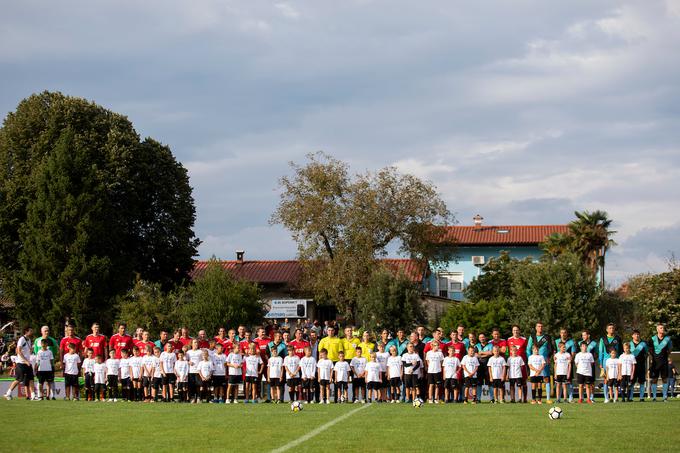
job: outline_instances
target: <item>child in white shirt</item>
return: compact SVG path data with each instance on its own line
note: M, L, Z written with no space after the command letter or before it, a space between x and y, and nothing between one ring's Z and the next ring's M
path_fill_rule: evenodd
M116 402L118 397L118 384L120 373L120 360L115 358L115 350L111 349L109 352L109 359L106 360L107 378L108 400L110 402Z
M92 401L95 399L94 380L94 364L96 363L92 349L86 349L86 357L82 363L82 375L84 379L86 401Z
M448 403L453 401L457 401L459 391L458 378L458 374L460 367L460 360L455 355L455 348L450 345L447 349L448 356L444 358L442 365L443 367L444 378L445 402Z
M506 374L507 364L504 357L500 356L500 350L498 346L493 346L492 351L493 355L488 359L487 366L489 375L492 381L493 393L494 398L493 403L499 402L503 405L505 398L504 384L506 379Z
M470 399L472 404L476 404L477 371L480 365L479 361L475 354L475 347L471 345L468 348L468 355L464 356L461 362L464 376L465 394L464 404L467 404Z
M604 361L605 371L605 377L608 387L609 394L608 397L612 402L616 403L618 398L618 382L620 378L620 362L617 356L616 350L612 348L608 358ZM605 403L609 402L605 398Z
M626 401L628 396L629 388L632 380L635 375L636 359L630 352L630 342L624 342L623 347L623 353L619 356L619 360L621 367L621 373L620 380L622 392L622 401Z
M106 378L107 372L106 365L103 361L103 357L101 355L97 355L93 367L94 392L95 396L95 401L104 401L106 392Z
M334 366L334 374L335 392L340 394L340 402L348 402L348 386L349 376L351 369L349 363L345 359L345 355L343 351L341 351L337 354L339 359Z
M308 403L312 403L314 399L315 380L317 364L316 359L313 357L311 347L308 346L304 348L305 356L301 358L300 363L301 377L303 397Z
M389 352L385 352L385 344L379 341L377 345L378 350L376 353L376 361L380 364L381 370L382 382L380 388L380 401L385 403L386 399L386 389L388 388L389 384L387 376L387 361L390 356Z
M199 404L202 401L208 402L209 400L212 375L214 370L214 366L209 353L207 350L204 350L202 354L202 360L198 364L198 368L201 385L200 391L201 396L197 401Z
M377 353L373 351L370 354L370 360L366 365L365 371L366 373L366 381L368 392L367 399L371 399L375 403L380 397L380 390L382 386L382 375L381 366L377 359Z
M418 376L419 372L422 367L422 362L419 355L415 351L414 345L412 343L408 343L406 353L402 355L405 391L407 395L407 402L413 402L418 396Z
M538 346L534 345L532 349L533 354L528 357L528 367L530 371L530 379L532 386L532 399L531 404L542 404L542 383L543 381L542 372L546 365L545 358L539 352Z
M317 362L318 380L320 387L320 391L321 403L329 404L329 397L330 385L332 378L333 362L327 358L327 350L323 347L319 352L319 361Z
M54 378L54 356L52 352L49 348L48 340L44 339L41 342L41 348L36 355L36 364L35 366L38 378L39 390L36 394L45 394L44 399L49 399L49 395L52 393ZM44 393L44 383L47 383L47 392Z
M271 348L271 356L267 363L267 379L270 385L271 400L275 403L279 403L282 401L281 392L281 380L283 363L283 359L278 354L278 348Z
M366 358L362 356L362 348L357 345L356 352L356 356L351 359L350 366L353 374L352 383L354 399L355 403L361 402L365 402L366 396L366 366L368 362ZM360 397L360 392L362 396Z
M554 357L555 367L556 399L557 403L561 402L561 396L564 396L565 400L567 397L568 379L571 374L571 354L566 351L566 344L563 342L559 342L559 350Z
M177 355L177 359L174 365L174 371L177 381L177 388L179 400L181 402L188 402L188 377L190 365L185 359L185 354L181 350Z
M160 369L162 377L163 393L163 398L166 402L174 400L174 393L176 382L175 365L177 357L173 351L173 347L171 343L167 343L165 346L165 350L160 354Z
M126 401L131 401L132 385L130 372L129 353L127 349L123 349L121 352L121 357L119 365L120 367L121 397ZM114 358L115 356L115 349L114 351Z
M517 355L517 347L513 345L510 349L510 355L507 360L508 370L508 377L510 385L511 402L514 404L516 392L518 397L518 401L522 402L524 393L525 382L524 381L524 371L525 363L523 358Z
M579 403L583 403L583 393L585 388L587 398L586 401L590 404L592 404L592 393L594 380L592 367L594 362L593 354L587 351L588 344L584 341L580 345L581 352L577 353L575 357L577 383L579 386Z
M257 396L258 378L262 373L263 367L263 362L259 353L256 349L256 345L252 342L248 347L248 354L244 359L246 368L245 377L246 381L245 385L246 403L250 401L247 399L251 397L250 402L254 403L258 402Z
M238 389L242 379L242 370L243 358L240 352L239 344L237 343L233 346L232 351L227 357L227 365L229 378L227 390L227 396L226 403L230 403L230 398L233 397L232 401L235 405L238 401Z
M402 357L397 356L397 349L394 345L390 347L389 356L386 363L388 379L390 387L390 395L392 403L398 403L401 401L400 396L402 381L402 364L403 366Z
M286 382L288 386L290 401L295 401L300 399L299 385L300 359L295 353L294 346L290 345L287 348L288 353L283 360L283 366L286 372Z
M426 353L425 361L427 366L428 394L428 403L432 404L434 403L438 403L439 397L439 388L442 382L442 364L444 357L442 353L439 349L439 342L436 340L432 340L430 344L432 349Z

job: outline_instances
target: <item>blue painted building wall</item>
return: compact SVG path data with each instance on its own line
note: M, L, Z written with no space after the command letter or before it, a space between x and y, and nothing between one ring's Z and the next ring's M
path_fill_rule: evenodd
M504 251L509 253L511 258L522 260L529 257L536 261L540 258L543 252L538 246L509 246L493 245L491 246L461 246L456 248L456 254L457 260L449 262L443 266L435 267L431 264L431 273L426 283L426 289L431 295L440 296L441 284L440 276L450 280L461 280L461 284L460 291L454 291L448 288L446 297L455 300L463 300L463 291L483 270L473 265L472 256L484 256L485 264L493 257L498 257Z

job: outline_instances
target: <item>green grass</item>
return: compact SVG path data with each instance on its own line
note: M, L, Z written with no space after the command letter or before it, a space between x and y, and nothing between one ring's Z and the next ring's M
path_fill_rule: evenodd
M423 406L420 410L407 405L374 404L343 420L290 451L349 451L484 451L489 453L531 451L589 452L600 449L615 452L650 450L655 452L680 451L680 400L667 403L626 403L586 406L563 404L564 418L558 421L548 420L548 406L483 404L474 406L453 405ZM211 405L120 403L95 403L89 402L2 400L0 406L3 422L0 426L0 437L9 451L89 452L162 451L239 451L244 452L271 451L358 407L358 405L308 405L301 413L292 413L288 405Z

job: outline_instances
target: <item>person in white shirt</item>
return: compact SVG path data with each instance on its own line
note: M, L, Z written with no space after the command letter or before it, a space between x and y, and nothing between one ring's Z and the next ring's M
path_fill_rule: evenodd
M154 370L153 373L152 386L151 401L154 402L158 401L158 397L162 394L162 381L163 383L162 374L161 364L162 362L160 357L161 355L161 351L160 347L156 346L153 349Z
M132 385L130 371L130 364L129 353L127 349L121 350L120 369L121 395L124 400L129 401L131 400L131 389ZM115 353L115 349L111 349Z
M221 343L217 343L215 347L215 353L212 357L212 361L214 366L214 370L212 378L212 383L215 394L213 402L217 403L221 403L225 402L226 382L226 367L227 357L223 352L223 346Z
M480 363L476 355L476 348L472 345L468 347L468 353L461 361L461 366L463 370L465 391L464 400L464 404L468 404L471 399L471 404L476 404L477 373Z
M567 391L568 389L568 379L571 374L571 354L566 351L566 342L559 342L559 351L555 354L553 359L555 363L556 400L558 404L561 402L561 395L566 399L568 395Z
M368 392L367 398L373 402L376 402L380 397L380 390L382 386L383 379L382 378L382 369L380 364L377 360L377 353L373 351L370 354L370 360L366 365L365 369L366 381Z
M419 355L415 351L414 343L408 343L406 352L402 356L405 392L407 395L407 402L413 402L418 396L419 389L418 386L418 374L421 367L422 369L422 362Z
M455 350L454 346L450 346L446 349L448 354L442 362L445 394L444 402L449 403L458 399L458 380L457 378L461 363L459 359L455 356Z
M143 401L142 378L142 371L143 365L141 353L139 347L135 346L133 348L133 356L129 360L129 365L133 388L130 400L133 401Z
M391 345L389 352L390 356L388 358L386 363L387 373L390 389L390 398L392 403L400 403L401 399L402 373L403 366L402 357L397 355L397 346Z
M86 357L82 363L82 375L84 379L86 399L88 401L94 401L96 394L94 388L94 364L96 363L92 349L86 349Z
M39 385L38 394L45 395L43 399L49 399L49 395L52 394L54 379L54 356L52 352L49 348L49 341L46 339L42 339L40 343L41 349L37 351L36 358L36 371ZM45 382L47 385L47 392L44 388ZM53 395L52 399L55 399Z
M339 393L340 398L339 402L348 402L348 384L351 368L349 364L345 359L344 351L339 351L338 356L339 361L334 364L334 373L335 393Z
M350 367L352 371L353 375L352 381L353 393L355 397L354 403L365 402L366 396L366 366L368 362L366 358L362 356L362 348L358 345L355 350L355 357L352 358L350 362Z
M607 359L604 361L605 371L605 377L609 393L608 397L612 402L616 403L618 398L618 382L620 379L621 369L620 371L621 365L616 352L615 348L612 348ZM605 403L607 403L608 399L605 399Z
M507 364L505 358L500 355L500 350L499 346L493 346L492 350L492 354L487 363L489 375L492 381L493 393L493 403L499 402L499 403L503 404L505 400L505 389L504 387L506 378Z
M300 358L296 355L294 346L290 345L287 348L287 354L283 361L283 366L286 372L286 384L288 385L290 401L295 401L301 399L301 393L299 392L300 382Z
M176 354L174 353L172 344L168 342L165 346L165 350L160 354L160 369L162 377L163 393L163 398L166 402L174 400L174 393L176 381L175 366L177 358Z
M580 345L581 352L577 353L574 359L576 366L577 383L579 387L579 403L583 403L583 399L584 387L587 396L586 401L590 404L592 404L592 393L594 380L593 375L593 369L594 359L593 354L587 351L588 344L584 341Z
M330 385L332 378L333 362L327 358L327 350L323 347L319 352L319 359L317 363L317 371L318 369L317 378L319 383L321 403L330 404L329 399Z
M106 360L107 379L108 401L111 402L117 402L118 396L118 386L120 374L120 359L115 359L115 350L111 349L109 352L109 359Z
M539 353L539 349L537 345L532 346L532 355L529 356L527 361L530 372L530 379L532 386L532 399L531 404L542 404L542 386L543 378L542 373L547 364L545 358Z
M142 359L142 384L144 395L144 401L152 401L152 390L154 382L154 377L156 362L154 358L153 347L147 345L145 354Z
M207 350L203 350L202 355L202 360L199 362L197 367L199 372L199 376L201 381L200 390L200 396L196 403L207 402L209 401L211 381L214 368L213 363Z
M623 347L623 353L620 355L619 360L621 367L620 381L622 393L622 400L624 403L627 399L629 391L629 386L635 374L635 369L637 362L635 356L631 353L630 342L624 342Z
M301 379L301 384L303 395L303 399L308 403L312 403L314 400L314 393L316 378L316 368L317 362L313 355L312 347L308 346L304 348L304 357L302 357L300 361Z
M186 358L189 364L188 389L189 399L192 403L196 403L199 398L199 393L201 385L201 381L198 368L198 365L202 358L203 350L199 348L199 344L197 339L191 339L191 349L187 350L186 354Z
M238 389L242 379L242 370L243 358L240 352L239 344L236 342L232 348L232 352L227 357L227 365L229 378L228 382L226 403L233 402L235 405L238 401ZM229 400L233 395L233 401Z
M279 403L282 401L281 390L281 383L283 360L278 354L278 348L271 348L271 356L267 363L267 380L270 386L271 400L275 403Z
M106 380L107 372L106 365L103 361L103 357L100 355L95 356L95 362L93 366L93 373L94 389L95 401L105 401L106 391Z
M378 341L377 345L376 360L380 364L381 370L381 375L383 380L380 387L380 401L385 403L387 395L387 389L389 388L389 384L387 376L387 361L390 355L389 352L385 352L385 345L382 341Z
M518 397L517 401L523 401L525 383L524 380L524 371L525 363L523 358L517 354L517 346L511 346L510 351L510 355L507 360L508 370L508 378L510 385L511 404L516 401L515 397L517 392Z
M250 402L254 403L258 402L257 396L258 378L261 374L263 369L263 362L259 353L256 349L255 342L248 345L248 354L244 359L246 368L245 377L246 380L245 385L246 403ZM252 398L249 401L248 398Z
M15 380L11 383L9 388L4 397L8 400L12 399L12 391L21 383L26 389L27 399L39 399L37 395L30 395L33 390L34 372L30 359L32 342L31 338L34 331L29 327L25 327L22 335L17 342L16 348L15 365Z
M187 360L185 360L185 356L184 352L180 351L177 355L177 359L174 365L174 371L176 378L177 386L178 398L180 402L189 402L188 393L188 384L189 364Z
M425 358L427 369L428 393L428 402L431 404L439 402L439 388L442 382L442 364L444 357L442 353L439 349L439 342L433 339L430 343L431 350L428 351Z

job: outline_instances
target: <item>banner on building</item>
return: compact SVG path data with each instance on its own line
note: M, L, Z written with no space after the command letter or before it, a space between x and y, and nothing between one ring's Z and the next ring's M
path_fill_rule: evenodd
M265 318L272 319L295 318L306 318L307 314L307 300L281 299L270 300L270 310L265 316Z

